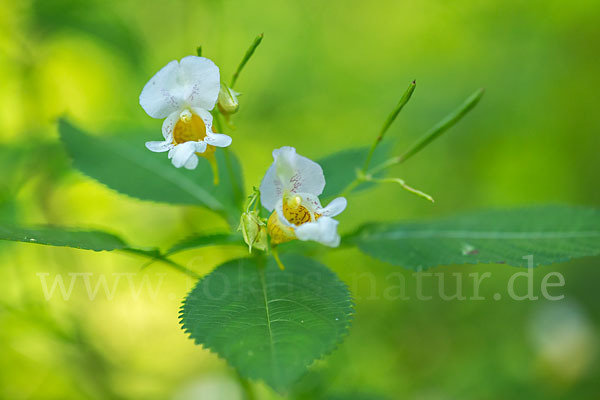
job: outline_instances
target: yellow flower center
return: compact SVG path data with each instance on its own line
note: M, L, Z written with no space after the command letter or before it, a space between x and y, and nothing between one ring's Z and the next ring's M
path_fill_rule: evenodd
M291 223L298 226L311 221L315 219L315 214L311 213L308 209L301 204L302 200L300 196L296 195L287 199L287 202L284 198L283 207L283 213L286 219Z
M314 222L321 216L320 214L311 212L308 208L302 205L302 198L297 195L292 196L284 196L283 207L283 214L288 222L297 226L310 222ZM297 239L293 228L286 225L281 222L277 213L275 210L268 219L267 227L269 235L271 238L271 244L275 245Z
M181 113L180 118L173 128L173 144L177 145L183 143L190 141L202 141L206 136L206 126L201 118L197 115L192 113L188 110L186 110ZM197 153L198 155L207 156L215 152L215 146L208 145L206 150L203 154Z

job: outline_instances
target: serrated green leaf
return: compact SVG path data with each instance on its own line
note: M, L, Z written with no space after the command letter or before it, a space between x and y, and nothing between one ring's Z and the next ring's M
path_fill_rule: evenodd
M29 228L0 226L0 240L14 241L47 245L69 247L73 248L97 251L109 251L127 248L127 245L118 237L109 233L93 230L77 230L59 227L47 226L49 227Z
M216 233L214 234L202 234L191 236L180 241L174 245L167 251L166 255L172 254L188 250L210 246L225 245L238 244L246 247L241 234L223 233Z
M600 210L581 207L557 206L544 206L507 210L483 211L439 220L413 223L375 224L366 226L353 236L349 237L348 241L356 244L360 250L373 257L390 263L412 269L427 268L442 265L488 263L499 263L523 267L528 266L527 256L533 256L533 266L562 262L575 258L600 254Z
M245 259L235 260L222 265L199 282L184 301L180 315L183 328L195 342L215 352L229 362L243 377L262 380L279 392L285 392L295 380L304 374L311 363L334 349L348 331L353 311L350 294L345 284L329 269L316 261L298 256L287 256L282 259L287 269L281 271L271 259L265 267L257 265L257 259Z
M323 169L325 178L327 183L321 196L324 199L332 198L342 193L345 188L357 177L357 170L363 166L369 152L369 147L363 147L344 150L327 156L317 161ZM382 163L389 153L390 145L386 142L382 142L375 151L373 157L373 163ZM359 191L372 187L374 183L366 182L357 186L353 191Z
M59 127L61 138L77 169L113 189L127 195L141 199L176 204L201 205L220 212L228 212L231 220L239 218L238 208L235 203L231 181L222 152L217 152L221 183L216 187L213 183L213 177L209 163L205 160L201 160L196 170L190 171L173 167L165 154L158 154L148 151L144 146L144 141L153 139L157 134L133 134L128 137L98 137L89 135L64 120L60 120ZM239 164L231 153L231 164L234 171L234 179L242 180Z

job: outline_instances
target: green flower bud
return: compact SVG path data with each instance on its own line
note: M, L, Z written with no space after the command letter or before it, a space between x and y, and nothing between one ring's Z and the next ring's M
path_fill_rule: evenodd
M249 253L254 248L265 251L267 248L267 227L265 222L258 216L258 211L254 210L243 213L241 217L239 229L242 231L243 238L245 242L249 247Z
M221 83L220 90L218 97L218 108L222 114L227 115L233 114L237 112L239 108L239 103L237 98L240 94L227 86L223 83Z

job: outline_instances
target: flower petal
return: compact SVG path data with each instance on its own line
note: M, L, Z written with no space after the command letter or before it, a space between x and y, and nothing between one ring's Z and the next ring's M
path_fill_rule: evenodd
M296 193L307 193L316 196L321 194L325 185L325 180L322 168L315 162L305 157L296 154L296 150L291 147L283 147L273 151L274 162L267 171L261 183L261 201L264 207L270 211L274 208L276 203L282 196L285 191Z
M201 108L208 110L212 110L217 100L220 89L220 77L219 68L215 65L213 61L203 57L191 56L186 56L180 62L181 74L182 80L185 84L184 97L189 106Z
M175 126L179 120L180 116L179 110L171 113L167 117L163 122L162 127L162 134L166 141L173 142L173 131Z
M315 241L330 247L337 247L340 242L340 237L337 232L338 221L328 217L321 217L315 222L311 222L300 225L295 230L296 235L299 240L306 241L310 240Z
M206 151L207 147L207 143L203 141L198 141L200 142L195 142L196 144L195 152L198 153L203 153Z
M154 152L162 152L169 151L173 146L171 142L163 141L150 141L145 143L146 148L151 151Z
M184 165L185 168L189 170L192 170L196 168L198 164L199 159L198 156L194 155L192 155L189 159Z
M232 142L232 138L229 136L224 134L216 133L211 133L207 132L207 135L204 140L207 144L218 147L225 147L229 146Z
M192 109L193 113L199 116L203 121L205 125L207 133L208 132L212 132L213 117L211 113L205 109L196 107L192 107Z
M190 157L195 156L194 154L196 151L196 144L199 142L189 141L175 146L171 154L172 158L172 162L175 167L179 168L185 165L189 161Z
M343 197L338 197L331 201L326 207L321 209L318 213L324 216L334 217L334 216L338 215L344 211L347 206L347 200Z
M184 96L183 87L179 81L179 63L175 60L173 60L155 74L144 87L139 98L140 104L149 116L156 118L164 118L168 116L172 113L179 110L185 101Z

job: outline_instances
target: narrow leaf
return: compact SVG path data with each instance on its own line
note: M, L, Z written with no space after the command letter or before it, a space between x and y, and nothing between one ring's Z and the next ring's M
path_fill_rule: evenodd
M283 260L287 268L282 272L271 259L266 266L259 266L256 259L242 259L223 264L199 282L184 301L180 315L183 328L196 343L204 346L225 359L245 378L262 380L279 392L285 392L295 380L304 374L311 363L334 349L348 331L353 310L349 291L333 272L326 267L312 260L297 256L287 256Z
M217 152L217 159L221 175L221 185L214 186L210 164L202 158L196 170L190 171L173 167L164 153L151 153L144 146L144 142L155 137L157 133L130 134L123 137L99 137L89 135L62 119L58 125L62 140L73 160L74 166L85 174L121 193L141 199L176 204L188 204L204 206L216 211L228 211L232 218L237 218L237 208L234 203L230 178L222 152ZM242 180L239 163L230 153L231 162L234 173L234 179Z
M363 172L366 172L371 162L373 154L376 148L383 139L387 131L393 123L401 111L408 102L413 94L416 87L416 80L413 80L394 109L392 111L387 118L369 152L363 167Z
M460 107L450 114L424 134L412 147L399 157L399 162L405 161L417 153L424 148L430 143L436 139L465 116L468 112L474 108L484 94L484 90L480 89L470 96Z
M254 53L256 49L262 41L264 34L260 33L254 40L250 46L247 50L238 67L232 78L231 83L229 87L233 89L241 72L247 63Z
M507 210L484 211L433 221L411 223L373 224L365 227L352 237L348 237L348 241L354 243L365 253L380 260L411 269L427 268L441 265L487 263L499 263L523 267L528 266L527 256L533 256L533 266L562 262L575 258L600 254L600 210L580 207L556 206L546 206Z
M0 226L0 240L14 241L55 246L69 247L73 248L97 251L109 251L127 248L127 245L118 237L109 233L93 230L78 230L53 226L29 228Z

